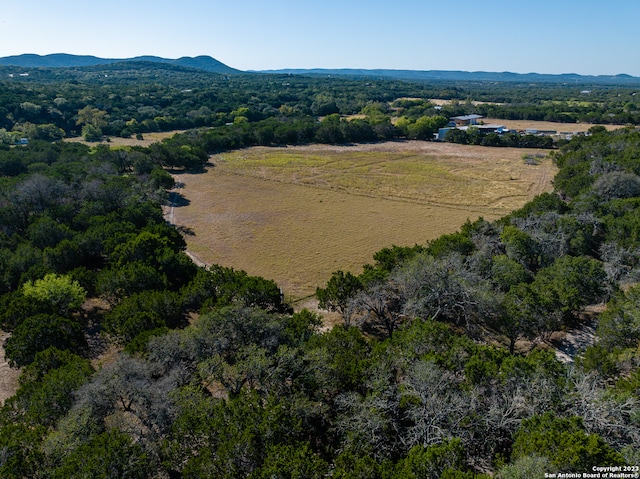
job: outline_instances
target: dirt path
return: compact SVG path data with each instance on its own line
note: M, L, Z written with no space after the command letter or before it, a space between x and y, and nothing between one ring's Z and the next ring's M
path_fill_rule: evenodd
M1 331L0 332L0 405L4 404L5 400L14 395L18 387L18 380L21 373L20 369L11 368L5 358L4 349L4 342L11 334Z
M181 176L177 174L173 174L175 185L173 189L169 193L169 205L165 209L164 213L166 221L170 223L171 225L175 225L175 209L181 196L181 192L184 185Z
M184 186L181 175L174 174L173 176L175 183L175 187L169 192L169 205L163 208L165 220L171 225L176 226L175 219L175 211L182 193L181 192ZM187 249L185 252L198 267L207 267L210 266L193 252Z

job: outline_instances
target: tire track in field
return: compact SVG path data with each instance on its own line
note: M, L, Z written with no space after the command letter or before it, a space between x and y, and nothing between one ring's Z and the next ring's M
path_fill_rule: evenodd
M234 175L239 177L254 178L263 181L268 181L282 184L333 191L360 197L379 199L389 201L410 203L438 208L450 209L460 211L466 211L483 215L503 215L509 213L503 208L497 208L489 206L474 206L456 203L450 203L432 200L420 199L408 196L403 196L397 193L392 196L390 195L369 194L362 191L340 186L323 184L288 181L284 179L261 177L236 171L226 171L225 174Z
M443 208L474 213L482 215L503 215L510 212L504 208L492 206L493 202L489 204L475 206L456 202L437 201L431 198L418 198L414 196L404 195L401 191L397 191L393 194L378 194L346 186L341 186L325 179L337 176L338 171L320 172L302 177L284 177L260 175L255 174L257 170L231 168L225 169L225 173L241 177L253 178L284 184L340 192L360 197L374 198L389 201L405 202L439 208ZM360 165L353 165L342 170L345 173L356 169L385 164L403 160L415 158L416 154L408 154L390 159L382 159L373 161ZM362 176L401 177L403 174L377 171ZM323 166L334 163L342 163L349 160L340 159L327 162Z

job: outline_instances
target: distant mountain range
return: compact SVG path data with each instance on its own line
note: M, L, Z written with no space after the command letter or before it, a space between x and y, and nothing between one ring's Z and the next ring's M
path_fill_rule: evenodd
M177 59L169 59L153 56L141 56L132 58L120 59L108 59L91 56L84 56L65 54L60 53L47 55L25 54L0 58L0 65L21 67L26 68L56 68L85 67L127 62L146 62L161 63L202 70L204 71L224 74L243 73L240 71L232 68L209 56L185 57Z
M266 70L245 72L232 68L209 56L186 57L171 59L154 56L141 56L123 59L108 59L91 56L83 56L59 53L47 55L25 54L0 58L0 65L27 68L56 68L83 67L128 62L150 62L167 64L222 74L246 73L336 76L345 76L365 78L389 78L413 81L436 80L461 81L478 81L540 83L608 84L615 85L640 85L640 78L624 74L591 76L575 74L549 74L531 73L523 74L508 72L478 72L435 70L350 69L290 69Z
M354 77L368 77L391 78L418 81L424 80L482 81L505 82L525 82L538 83L542 82L586 84L620 84L625 85L640 84L640 77L634 77L626 74L593 76L574 74L547 74L531 73L523 74L508 72L478 72L435 70L398 70L376 69L371 70L363 69L282 69L278 70L264 70L260 73L308 75L346 75Z

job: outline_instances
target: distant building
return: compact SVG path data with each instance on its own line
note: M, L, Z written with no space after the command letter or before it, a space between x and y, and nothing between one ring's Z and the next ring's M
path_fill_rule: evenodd
M469 115L450 117L450 121L454 123L454 125L459 127L462 126L477 125L479 119L485 118L482 115L473 114Z
M525 134L531 135L542 136L549 136L556 135L558 131L554 130L542 130L530 128L529 128L525 130Z
M437 140L442 141L444 140L447 133L448 132L453 129L450 127L447 127L443 128L439 128L438 132L434 134L434 139Z
M19 138L21 139L17 140L15 144L18 145L28 145L29 141L28 138Z
M496 133L500 135L509 131L504 125L492 124L486 124L482 125L468 125L457 127L450 126L448 127L440 128L437 133L434 133L434 140L444 141L446 135L449 131L454 130L468 131L471 129L473 129L486 134L489 133Z
M482 125L476 125L462 126L457 129L461 130L466 131L472 128L484 133L490 133L494 132L500 134L501 134L507 130L504 125L492 124L484 124Z

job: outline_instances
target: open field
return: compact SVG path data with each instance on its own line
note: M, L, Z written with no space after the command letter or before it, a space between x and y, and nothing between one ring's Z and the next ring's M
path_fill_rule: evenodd
M21 369L14 369L10 368L4 353L4 343L10 334L0 330L0 407L4 402L4 401L15 394L18 386L18 380L21 373Z
M483 122L486 124L496 124L505 125L508 129L521 130L531 129L544 130L554 130L558 132L567 132L571 133L582 132L586 132L592 127L597 125L589 123L565 123L529 120L506 120L494 118L483 118ZM610 131L624 127L620 125L599 125L604 127Z
M536 195L550 190L555 168L547 157L538 165L524 165L522 153L536 153L530 150L479 147L414 141L336 147L324 145L276 148L256 147L213 156L207 172L200 174L182 174L177 177L184 200L170 215L174 223L192 234L186 236L189 250L205 263L217 263L275 280L283 289L289 301L311 295L317 286L323 286L333 271L340 269L359 273L364 263L371 262L373 253L387 246L422 244L443 234L456 231L468 219L495 219L521 206Z
M434 105L443 106L453 103L453 100L439 99L429 99L429 102L433 103ZM485 104L498 105L503 105L504 103L495 102L479 101L471 101L470 103L473 105L481 105ZM458 99L458 103L466 103L466 101L459 101Z
M66 139L66 141L72 142L83 143L92 146L102 143L106 144L112 147L135 146L147 147L152 144L173 136L177 133L181 133L185 130L173 130L175 131L163 132L157 132L145 133L142 140L139 140L134 137L128 138L116 137L114 136L108 137L108 141L98 142L86 142L83 137L78 137Z

